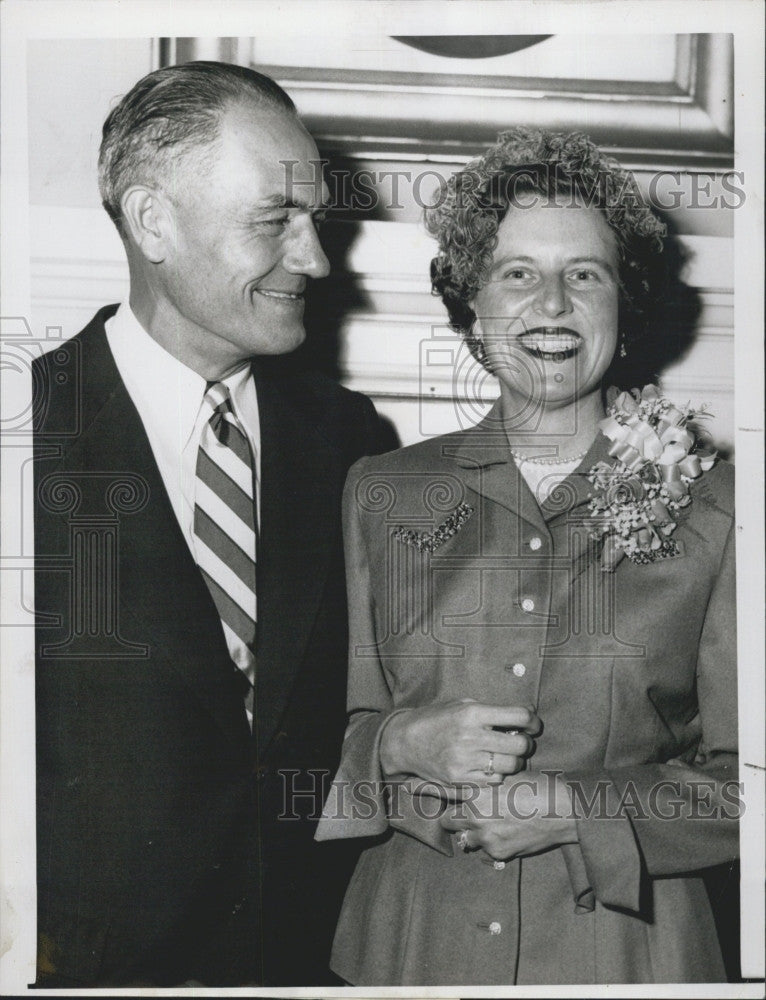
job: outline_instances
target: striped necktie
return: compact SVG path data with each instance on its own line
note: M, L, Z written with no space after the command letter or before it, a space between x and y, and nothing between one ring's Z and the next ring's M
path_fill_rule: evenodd
M194 531L197 562L219 613L230 654L238 670L249 719L252 725L256 615L255 563L256 545L253 455L247 438L233 411L228 388L223 382L208 383L205 399L214 411L202 431L196 464Z

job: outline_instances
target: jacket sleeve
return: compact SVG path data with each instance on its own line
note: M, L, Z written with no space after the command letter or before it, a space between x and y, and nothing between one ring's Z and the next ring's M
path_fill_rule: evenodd
M382 773L379 757L380 744L384 729L393 716L409 709L397 709L378 653L370 566L359 514L357 490L367 464L363 458L351 470L344 491L343 514L349 620L348 724L344 739L341 761L323 810L316 834L317 840L380 835L392 827L403 831L449 855L453 854L450 835L438 824L438 813L442 808L436 801L423 808L420 798L412 795L408 781L388 782Z
M693 762L681 760L565 775L568 784L576 790L576 809L579 846L587 880L596 898L603 904L638 911L642 875L659 876L681 874L735 859L738 855L738 818L741 810L738 786L735 563L735 537L733 523L727 538L717 578L709 600L699 644L697 668L698 713L702 736ZM570 877L579 864L570 866Z

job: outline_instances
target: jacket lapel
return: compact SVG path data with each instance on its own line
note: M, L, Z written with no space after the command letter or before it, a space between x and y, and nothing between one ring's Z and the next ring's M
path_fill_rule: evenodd
M452 457L457 465L461 468L463 481L475 493L500 505L540 530L545 531L545 520L536 500L512 459L509 443L500 417L500 401L497 400L487 416L475 427L454 437L455 445L445 444L444 451L445 457Z
M546 522L569 513L570 511L587 503L592 495L593 487L586 474L598 461L611 461L608 451L610 445L608 440L602 433L598 432L588 451L575 471L567 476L561 484L564 488L554 492L540 505Z
M572 565L570 584L573 585L580 576L601 554L603 547L603 538L592 535L593 525L590 512L587 506L594 488L587 475L589 471L596 462L609 459L608 450L610 442L599 432L576 470L567 476L551 493L541 505L542 514L550 530L554 531L554 524L567 532L566 549L569 553Z
M257 571L258 616L256 648L256 722L254 726L258 753L262 755L274 735L299 670L320 603L332 553L340 550L340 509L343 474L341 455L288 399L271 376L255 366L261 433L261 506Z
M464 484L476 494L502 506L537 530L545 533L552 528L552 522L569 517L574 509L585 507L591 496L593 487L586 474L597 461L609 461L609 441L599 432L577 469L565 478L540 506L513 460L507 436L502 424L499 399L484 419L472 429L453 436L443 447L444 457L451 457L460 468ZM589 529L577 532L577 539L568 541L577 576L588 563L600 553L601 545L592 540Z
M499 399L483 420L471 430L457 434L444 445L444 456L452 458L463 471L462 477L467 486L479 495L487 498L511 511L532 525L545 530L547 523L588 502L593 488L586 474L598 461L609 461L609 441L599 432L576 470L562 481L562 489L555 490L540 506L513 461L507 436L502 424Z
M119 590L120 627L125 639L148 645L159 670L164 665L175 671L203 702L225 734L247 752L247 724L217 611L181 532L139 416L120 377L104 333L103 316L99 315L83 334L86 387L82 433L66 458L68 470L113 470L116 477L124 470L143 479L149 499L141 511L120 516L120 567Z

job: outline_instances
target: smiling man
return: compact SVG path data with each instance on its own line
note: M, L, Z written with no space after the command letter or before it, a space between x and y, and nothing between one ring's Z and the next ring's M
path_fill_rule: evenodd
M316 233L326 195L313 183L318 152L285 91L249 68L198 61L160 70L142 79L111 112L104 125L98 172L103 203L123 239L130 270L130 299L102 309L78 336L37 364L36 523L38 846L39 987L206 984L210 986L327 984L329 944L350 857L313 844L312 801L289 802L288 790L309 788L337 763L343 723L347 631L340 526L340 493L349 464L384 445L372 403L321 376L270 364L267 357L291 352L304 341L304 295L309 279L325 277L330 269ZM71 374L76 388L75 434L71 429ZM285 190L288 160L292 192Z

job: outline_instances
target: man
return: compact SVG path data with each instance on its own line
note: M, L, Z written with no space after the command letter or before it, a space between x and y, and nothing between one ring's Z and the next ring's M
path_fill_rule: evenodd
M36 364L36 535L39 986L308 984L328 982L329 943L351 859L313 844L312 804L290 797L335 768L344 725L346 620L339 501L347 467L360 456L383 448L380 427L372 403L316 374L290 372L270 358L296 349L304 339L303 312L307 279L324 277L330 268L316 235L326 196L315 176L317 150L282 88L257 72L226 64L199 62L158 70L140 81L105 121L99 164L101 197L124 242L130 269L130 302L103 308L77 337Z

